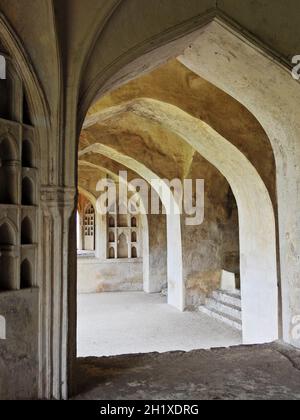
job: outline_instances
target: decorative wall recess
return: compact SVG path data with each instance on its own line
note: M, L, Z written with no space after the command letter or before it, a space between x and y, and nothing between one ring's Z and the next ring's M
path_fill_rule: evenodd
M112 231L110 231L109 234L109 241L110 243L114 243L115 241L115 233Z
M1 248L6 247L10 247L16 245L16 236L14 231L10 223L9 222L5 222L1 224L0 229L0 246Z
M0 291L9 291L15 289L15 278L17 271L17 263L18 261L16 257L16 234L12 225L8 222L3 222L0 227Z
M92 204L90 202L86 208L84 214L83 226L84 236L84 250L93 251L95 250L95 210Z
M115 227L116 226L115 219L115 218L111 216L110 218L109 216L109 227Z
M36 157L35 130L31 125L31 120L24 87L20 77L14 69L13 62L9 58L5 80L0 80L0 209L0 292L17 291L21 289L34 286L37 260L37 246L36 242L37 224L37 207L38 199L37 195L39 179L36 167Z
M18 157L17 147L12 137L4 137L0 138L0 204L17 204L18 200L18 176L19 172Z
M124 232L122 232L119 237L118 240L117 250L118 258L127 258L129 257L128 252L128 241L126 236Z
M112 246L110 249L109 247L109 259L115 259L115 250Z
M33 286L32 267L30 263L26 258L22 263L21 266L21 275L20 288L23 289L31 288Z
M32 223L29 217L25 217L22 222L21 229L21 244L24 245L29 245L33 244L33 230Z
M131 254L131 258L137 258L137 251L136 247L132 247Z
M137 233L134 231L133 230L131 237L131 241L132 243L136 243L137 241Z
M125 214L120 214L118 210L115 209L115 214L107 216L107 259L128 259L132 258L135 259L139 257L138 226L138 221L137 217L131 217L131 215Z
M33 206L35 205L35 201L34 186L32 180L26 176L26 177L23 178L22 183L22 205L27 206Z
M34 152L32 143L28 140L24 140L23 142L22 149L22 167L25 168L34 168L35 165Z

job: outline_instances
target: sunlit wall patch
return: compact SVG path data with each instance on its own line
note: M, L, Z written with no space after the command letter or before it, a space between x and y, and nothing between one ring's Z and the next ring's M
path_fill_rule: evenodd
M300 55L295 55L292 59L292 64L295 65L292 70L292 75L295 80L300 80Z
M1 80L5 80L6 78L6 60L4 56L0 54L0 78Z
M0 315L0 340L6 340L6 321L4 317Z

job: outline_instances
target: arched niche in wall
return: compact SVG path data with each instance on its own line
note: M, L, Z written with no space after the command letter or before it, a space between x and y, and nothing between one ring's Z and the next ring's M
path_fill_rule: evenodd
M109 216L109 224L108 222L109 226L110 227L115 227L115 218L111 216L110 218Z
M12 246L16 244L16 236L14 231L10 223L6 222L3 222L0 227L0 247L8 246Z
M22 222L21 229L21 243L22 245L26 245L33 244L33 228L32 223L29 217L25 217Z
M112 247L110 247L109 250L109 259L115 259L115 249Z
M16 269L16 260L14 257L13 249L16 244L16 235L14 230L10 223L6 222L3 222L0 227L0 287L0 291L7 291L14 290L15 279Z
M121 233L118 240L118 258L124 258L122 259L128 258L128 244L126 236L124 233Z
M131 235L131 242L136 243L137 241L137 234L134 230Z
M32 206L35 204L34 187L33 183L30 178L26 177L24 177L22 181L22 205L28 206Z
M137 227L137 221L136 217L132 217L131 220L131 227Z
M17 194L18 176L16 162L18 157L17 148L15 141L10 137L4 137L0 139L0 204L17 204Z
M34 168L35 164L34 154L34 150L32 142L26 139L23 141L22 148L22 167L29 168Z
M115 241L115 233L111 231L109 233L109 241L110 243L114 243Z
M94 251L95 249L95 210L92 204L90 202L85 209L84 214L84 249L90 251Z
M31 263L27 260L29 259L26 259L22 262L21 267L21 281L20 285L21 289L31 288L32 286L33 279L32 278L32 268Z
M128 218L127 214L119 214L119 212L117 217L118 219L118 227L127 227L128 225Z
M137 258L137 251L136 247L132 247L131 254L131 258Z

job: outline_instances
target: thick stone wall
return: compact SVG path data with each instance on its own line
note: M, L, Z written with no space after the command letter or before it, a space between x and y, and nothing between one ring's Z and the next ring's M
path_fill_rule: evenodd
M97 293L123 291L139 291L143 290L143 263L142 259L138 259L134 260L130 259L102 260L95 258L78 257L78 266L77 287L78 293Z
M186 288L186 305L190 308L196 307L203 303L206 297L213 291L220 287L222 269L236 273L237 285L239 281L239 232L238 215L236 202L229 185L225 178L209 163L198 154L196 154L191 169L189 177L193 178L203 179L205 187L204 208L204 219L202 224L197 226L186 226L183 218L182 223L183 251L183 265Z
M0 315L4 317L6 322L6 340L0 340L0 400L11 399L34 399L38 398L38 335L39 289L28 289L20 291L3 293L0 294Z

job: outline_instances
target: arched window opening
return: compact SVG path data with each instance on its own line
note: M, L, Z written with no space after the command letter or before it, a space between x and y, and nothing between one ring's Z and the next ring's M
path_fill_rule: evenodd
M22 166L26 168L33 168L34 166L34 157L33 146L31 142L27 140L25 140L23 141L22 152Z
M132 247L131 257L133 258L137 258L137 251L136 247Z
M131 227L137 227L137 219L134 217L132 217L131 222Z
M112 246L109 250L109 259L115 259L115 250Z
M32 286L32 268L30 262L26 259L22 262L21 267L21 289L31 288Z
M128 258L128 245L126 235L123 233L122 233L119 238L118 243L118 258Z
M27 217L26 216L22 222L21 229L21 243L22 245L26 245L33 244L33 230L31 220Z
M34 187L32 181L27 177L25 177L22 182L22 205L29 206L33 206L34 204Z

